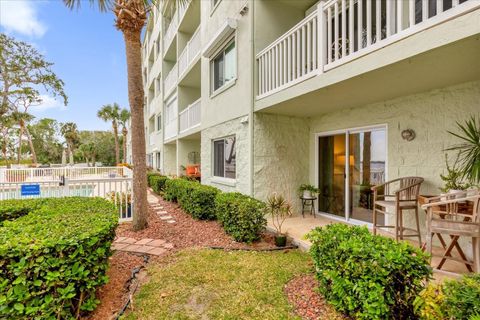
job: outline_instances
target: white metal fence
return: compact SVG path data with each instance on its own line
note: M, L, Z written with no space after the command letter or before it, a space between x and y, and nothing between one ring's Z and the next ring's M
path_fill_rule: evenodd
M3 176L0 176L0 200L57 197L99 197L104 198L114 203L118 211L120 221L130 221L133 217L133 197L132 174L131 170L125 167L100 167L96 168L39 168L17 169L0 169Z
M334 68L400 40L466 13L480 8L480 0L329 0L319 2L316 9L283 35L257 54L258 72L258 99L267 96L306 79Z

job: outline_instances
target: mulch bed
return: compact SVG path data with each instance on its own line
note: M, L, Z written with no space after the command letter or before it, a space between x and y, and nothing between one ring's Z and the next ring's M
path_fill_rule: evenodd
M139 240L143 238L162 239L174 245L173 249L168 251L165 255L169 255L173 252L190 247L224 247L228 249L270 249L275 248L273 235L265 233L260 241L249 245L236 242L224 232L223 228L215 221L197 221L187 214L176 204L163 200L160 196L156 196L164 209L176 222L171 224L161 220L153 209L148 212L148 227L140 231L132 231L132 223L123 223L117 228L116 237L130 237ZM116 315L127 302L129 294L126 282L130 279L132 270L137 267L146 265L143 257L125 252L115 252L111 258L108 272L109 282L97 291L97 296L101 303L85 320L105 320L114 319ZM160 263L167 257L150 257L150 263Z
M131 227L131 223L123 223L117 229L117 236L130 237L138 240L142 238L163 239L170 243L174 244L174 250L178 250L191 247L205 247L216 246L234 249L244 248L257 249L262 249L275 248L272 234L264 233L261 240L250 245L242 243L235 242L230 236L226 235L223 229L217 221L202 221L194 219L180 208L178 204L163 200L160 196L156 196L160 204L176 222L171 224L161 220L153 210L149 210L148 223L148 228L137 232L133 231Z
M84 320L105 320L114 319L116 315L124 306L128 299L128 292L127 283L131 276L133 268L144 266L145 262L143 257L123 252L115 252L111 258L110 256L109 270L106 272L109 278L109 282L97 290L97 297L100 301L100 305L96 308L94 312L88 315Z
M318 285L313 274L305 274L291 280L286 286L284 290L287 296L288 300L294 307L295 312L303 319L309 320L328 319L347 319L347 318L337 313L325 300L317 291L316 289Z

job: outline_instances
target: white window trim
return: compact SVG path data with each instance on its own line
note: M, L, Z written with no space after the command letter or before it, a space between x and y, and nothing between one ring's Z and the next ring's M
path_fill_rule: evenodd
M212 154L211 163L211 180L216 183L231 186L235 186L236 184L237 169L235 163L235 178L229 178L225 177L225 164L224 167L224 175L223 177L217 176L214 175L215 169L215 152L214 143L217 141L225 140L225 139L234 137L235 139L235 145L236 143L236 135L227 135L222 137L218 138L212 140L211 145Z
M209 66L210 90L210 99L220 94L228 89L234 85L235 85L238 75L238 54L236 38L236 34L235 33L228 38L212 56L209 62ZM220 87L214 91L214 72L213 67L214 69L213 61L219 54L225 51L225 50L232 42L236 45L234 47L235 59L235 75L232 79L225 83Z

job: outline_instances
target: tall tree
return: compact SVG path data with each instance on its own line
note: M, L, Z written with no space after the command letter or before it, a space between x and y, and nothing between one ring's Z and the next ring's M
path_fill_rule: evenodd
M69 163L72 165L74 164L73 155L75 149L79 142L78 132L76 123L71 122L67 122L62 125L60 131L62 135L65 139L67 147L67 151L69 159Z
M59 140L60 132L59 124L56 120L48 118L43 118L27 126L32 138L33 143L38 160L41 163L60 163L61 161L63 147Z
M34 47L24 42L16 40L0 32L0 118L13 111L18 104L24 104L33 105L42 103L42 93L50 94L61 99L66 106L67 104L67 97L64 91L64 82L56 76L52 69L52 63L46 61L43 55L38 52Z
M131 115L129 111L126 109L122 109L119 116L119 123L122 127L122 134L123 140L122 138L123 150L123 163L127 163L127 142L128 128L127 130L128 120L129 120Z
M116 164L120 163L119 151L118 130L118 123L120 119L120 106L116 103L111 104L113 105L108 104L103 106L97 113L97 116L101 119L106 122L111 121L112 125L113 132L115 140L115 154Z
M146 144L145 140L143 104L144 94L142 76L141 45L141 36L142 30L146 23L148 14L152 6L157 0L88 0L91 4L96 3L101 11L113 10L116 28L122 32L124 37L126 51L128 78L128 92L131 115L132 151L134 169L133 176L133 205L134 209L133 226L134 230L139 230L144 229L147 225L147 195L146 191L147 187L146 174ZM83 0L63 0L66 5L71 8L79 7Z
M18 139L17 156L17 164L19 164L21 160L22 156L23 138L24 134L26 135L29 146L33 164L37 164L37 159L34 147L32 141L31 136L27 128L27 125L34 117L26 112L15 111L10 114L19 127Z
M14 127L16 123L14 118L10 115L5 115L0 118L0 147L2 154L3 159L8 166L9 157L8 155L10 150L14 149L14 142L13 138L14 134Z

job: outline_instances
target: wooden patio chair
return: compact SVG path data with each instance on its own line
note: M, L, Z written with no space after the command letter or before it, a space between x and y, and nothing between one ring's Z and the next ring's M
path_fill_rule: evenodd
M404 177L389 181L383 184L372 187L373 195L373 233L377 234L377 228L393 228L395 233L395 241L402 240L406 237L417 237L421 246L421 236L418 212L418 198L420 187L424 180L422 177ZM416 225L416 229L405 227L403 221L404 210L413 210L415 215ZM395 225L377 225L377 215L382 213L385 217L389 214L395 214ZM405 234L405 231L409 231L409 234Z
M427 214L426 227L426 249L432 256L432 246L433 236L437 235L442 245L444 252L440 262L436 268L439 271L447 260L451 260L464 263L469 271L480 273L480 196L478 189L460 198L451 197L447 195L439 197L434 201L430 200L429 202L421 207L426 210ZM469 260L458 243L460 237L472 238L473 260ZM448 246L442 236L447 234L450 238L450 242ZM460 257L453 257L452 252L455 248Z

